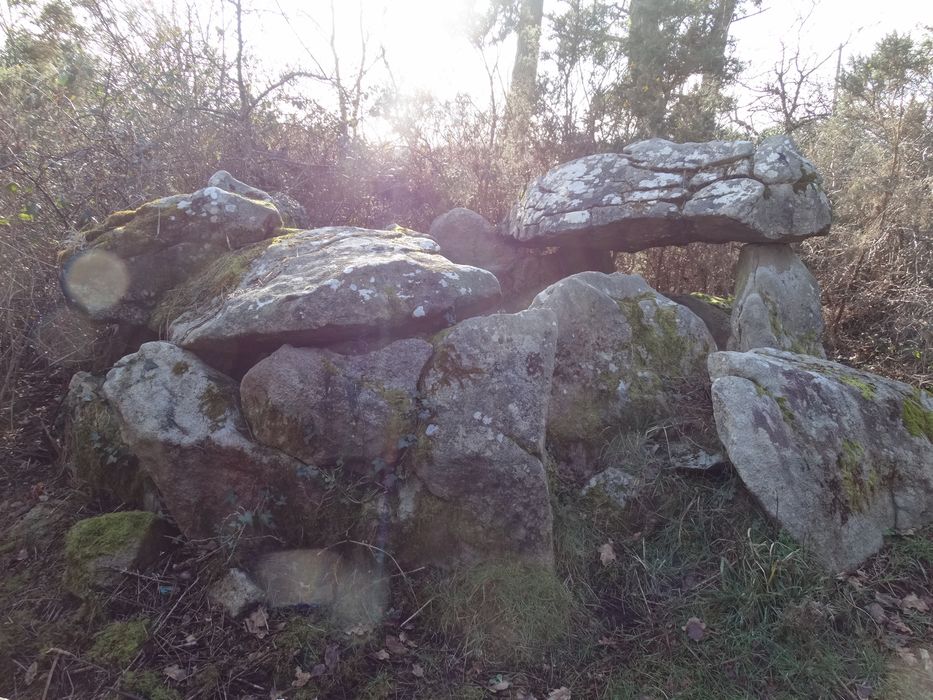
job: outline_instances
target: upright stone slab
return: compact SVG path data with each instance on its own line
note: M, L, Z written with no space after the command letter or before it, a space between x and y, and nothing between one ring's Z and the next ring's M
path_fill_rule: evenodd
M530 309L549 309L557 315L558 331L556 363L548 415L548 440L561 453L580 444L591 457L619 432L647 419L674 416L672 398L686 385L707 383L705 364L707 355L716 350L716 345L704 323L692 312L653 290L639 275L584 272L567 278L542 291L531 305Z
M366 467L371 473L396 462L406 440L414 431L417 415L417 384L422 370L433 350L429 343L418 338L395 341L381 350L357 355L344 355L321 349L284 346L254 366L242 379L240 391L244 414L256 439L307 463L322 466Z
M728 349L741 351L768 347L821 357L826 356L822 344L823 324L819 287L816 280L790 246L781 244L750 244L742 248L736 271L736 296L731 317L731 335Z
M624 147L623 152L591 155L560 165L528 185L508 218L507 235L528 245L589 247L632 252L656 246L679 245L695 242L787 242L827 233L830 225L830 206L813 165L799 154L793 142L787 137L771 137L756 148L752 142L742 141L677 144L657 138Z
M748 352L720 352L709 357L714 412L719 435L742 480L770 515L811 551L832 573L852 569L881 548L886 531L922 527L933 520L933 395L905 384L810 356L769 349Z
M552 515L543 458L547 409L556 346L557 328L554 313L542 309L512 314L502 314L470 319L441 334L422 382L424 420L412 461L413 478L406 479L399 489L397 547L403 559L412 564L450 566L500 558L525 560L550 566L553 562L552 539Z

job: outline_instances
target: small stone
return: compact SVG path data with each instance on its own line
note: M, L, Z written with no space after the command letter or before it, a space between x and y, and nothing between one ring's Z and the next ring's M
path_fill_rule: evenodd
M212 601L224 608L231 617L238 618L252 607L264 600L263 592L251 579L245 572L237 568L230 568L226 574L209 588L208 594Z

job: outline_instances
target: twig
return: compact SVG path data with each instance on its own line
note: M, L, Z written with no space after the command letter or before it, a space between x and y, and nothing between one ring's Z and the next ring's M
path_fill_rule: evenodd
M58 661L62 653L71 654L67 652L62 652L62 650L55 650L59 651L54 658L45 685L42 696L42 700L46 700L51 683L53 677L57 666Z

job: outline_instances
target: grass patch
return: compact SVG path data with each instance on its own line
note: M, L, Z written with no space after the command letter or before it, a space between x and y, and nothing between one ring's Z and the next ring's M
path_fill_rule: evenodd
M436 622L440 632L462 636L467 655L482 658L492 663L532 662L569 635L575 611L574 599L564 583L551 572L539 567L504 562L485 564L455 573L438 581L434 587Z
M879 688L887 657L878 642L876 626L863 610L873 601L868 588L856 594L847 583L825 575L818 565L787 536L767 521L733 474L715 479L664 472L622 511L594 499L581 500L573 489L555 484L556 548L559 576L570 583L573 594L590 614L591 629L577 633L589 638L589 649L579 643L576 652L577 686L588 676L605 673L605 681L590 686L591 697L620 698L665 697L702 700L755 697L796 698L854 698L854 688L863 682ZM693 642L682 629L692 617L706 624L704 639ZM597 549L611 541L617 560L603 566ZM933 553L927 544L901 542L926 557Z

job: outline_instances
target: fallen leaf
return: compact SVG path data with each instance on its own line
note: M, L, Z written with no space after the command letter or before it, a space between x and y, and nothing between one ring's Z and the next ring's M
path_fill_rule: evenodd
M413 676L417 678L423 678L425 673L423 667L418 664L413 664L411 671Z
M489 683L489 689L494 692L498 693L507 690L511 687L511 683L500 675L492 678Z
M898 608L901 602L896 598L876 591L874 595L876 601L886 607L893 608Z
M181 668L177 664L173 664L164 668L163 671L164 675L177 682L184 681L187 677L188 674Z
M692 641L698 642L703 640L706 636L706 624L698 618L693 617L688 620L686 624L682 629Z
M879 603L875 602L868 605L867 612L876 624L880 625L884 623L887 617L883 607Z
M551 691L547 696L547 700L571 700L571 693L569 689L565 687L561 687Z
M301 688L308 684L311 678L311 674L304 671L300 666L296 666L295 673L295 680L292 681L292 687Z
M189 634L184 641L183 646L194 646L197 642L197 638L193 634Z
M617 558L613 546L612 540L610 540L598 548L600 559L603 566L607 566L618 559Z
M401 643L397 637L388 634L385 639L385 647L392 655L399 656L404 656L408 653L408 649L405 645Z
M911 593L904 597L900 602L901 609L905 611L910 610L915 610L921 612L929 612L929 606L915 594Z
M35 680L38 670L38 662L34 661L27 669L25 673L24 680L25 685L29 685Z
M327 669L332 670L336 667L340 660L339 646L331 644L325 648L324 658L324 662Z
M14 560L16 562L20 562L24 561L29 558L29 554L28 549L24 547L15 555Z
M889 625L894 629L905 634L912 634L912 630L908 626L903 623L897 614L893 614L888 617Z
M265 638L269 631L268 620L268 615L264 607L259 607L246 618L245 623L248 632L256 636L260 639Z
M381 649L373 655L377 660L384 661L390 660L391 656L387 650Z

